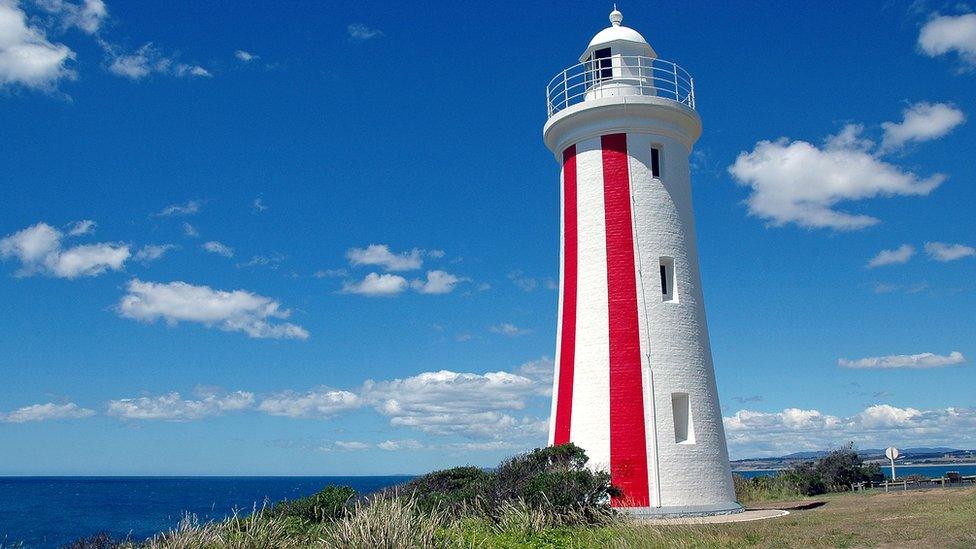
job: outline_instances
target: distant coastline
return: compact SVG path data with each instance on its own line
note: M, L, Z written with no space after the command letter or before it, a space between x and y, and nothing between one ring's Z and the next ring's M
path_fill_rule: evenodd
M976 462L954 462L932 463L916 463L900 464L896 462L896 469L905 468L949 467L957 466L966 467L976 466ZM788 465L773 467L741 467L737 468L733 467L732 472L767 472L782 471L790 468ZM889 463L876 462L887 467Z

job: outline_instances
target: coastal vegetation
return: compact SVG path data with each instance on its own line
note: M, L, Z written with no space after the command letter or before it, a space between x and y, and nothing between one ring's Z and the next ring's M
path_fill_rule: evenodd
M884 477L878 464L864 464L862 459L852 445L829 453L817 460L795 463L789 468L771 476L762 476L749 479L734 474L734 480L737 499L743 503L773 500L779 500L819 495L829 492L843 492L851 489L852 484L871 481L881 481Z
M175 529L145 541L116 541L103 537L77 541L71 549L298 548L404 548L408 547L535 548L582 547L694 548L719 547L852 547L888 545L928 547L970 547L976 544L976 488L918 490L905 493L849 492L818 495L825 505L772 520L710 525L649 525L612 512L607 500L616 493L607 474L586 469L586 455L576 446L567 445L537 450L508 459L492 471L463 467L430 473L400 486L365 496L345 487L330 486L307 498L275 504L221 521L202 524L189 515ZM841 488L850 464L865 472L863 465L840 454L834 459L812 463L804 470L783 472L781 480L770 481L765 490L741 494L742 502L764 499L798 499L801 487Z

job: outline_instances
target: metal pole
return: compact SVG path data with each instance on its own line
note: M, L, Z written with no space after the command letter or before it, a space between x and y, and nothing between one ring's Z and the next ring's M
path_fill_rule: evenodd
M567 71L563 71L564 80L563 78L564 96L564 108L568 107L568 94L567 75Z
M891 466L892 480L894 480L896 479L895 464L894 459L891 459L890 462L891 462Z
M675 100L680 102L679 94L678 81L677 75L676 64L672 63L674 79Z

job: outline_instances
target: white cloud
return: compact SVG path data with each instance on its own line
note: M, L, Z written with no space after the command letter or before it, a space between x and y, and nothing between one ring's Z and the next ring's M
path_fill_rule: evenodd
M199 232L194 226L187 222L182 223L182 229L185 236L192 238L199 237Z
M255 198L252 203L252 208L258 212L262 212L270 209L263 203L263 199L259 198Z
M177 246L171 244L159 245L150 245L145 245L137 251L133 258L137 261L146 263L160 259L170 250L177 248Z
M246 63L260 58L260 57L244 50L236 50L234 54L237 59L241 61Z
M390 418L391 425L408 427L436 435L458 435L480 438L494 438L518 431L527 423L512 416L509 412L525 408L527 399L537 394L538 388L530 378L507 372L492 372L484 374L462 373L443 370L436 372L427 372L403 379L378 382L369 380L363 385L362 395L365 401L373 405L378 412Z
M93 233L97 224L91 220L81 220L71 224L68 234L70 236L80 236Z
M74 27L79 29L88 34L96 34L108 16L107 7L103 0L84 0L81 4L76 4L62 0L35 0L35 4L42 9L58 17L60 25L63 29Z
M163 217L176 216L182 216L195 214L200 212L202 205L200 201L195 200L191 200L183 204L173 204L166 207L155 215Z
M291 323L274 321L288 318L291 311L281 308L280 303L270 298L242 290L228 291L214 290L207 286L197 286L182 282L161 283L147 282L134 279L129 282L126 293L118 304L118 311L121 316L149 323L161 318L172 326L182 321L201 323L208 327L215 327L225 331L242 331L252 338L307 339L309 335L305 328Z
M182 399L180 393L174 392L158 396L109 400L107 414L125 419L187 421L220 415L226 412L242 411L251 408L255 402L253 393L243 391L221 394L211 391L198 391L198 400Z
M976 256L976 248L960 244L949 244L938 242L927 242L924 246L926 252L931 259L942 262L947 262L969 257Z
M913 369L934 368L963 364L967 361L959 351L954 351L947 355L938 355L931 353L923 353L911 355L893 355L874 357L869 357L853 360L842 358L838 360L838 365L845 368L860 369L892 369L909 368Z
M136 50L130 53L125 53L120 46L108 42L104 40L98 40L108 58L108 70L115 75L135 80L140 80L152 74L160 74L177 77L212 77L211 73L201 66L179 62L172 56L168 56L164 54L150 42L148 42Z
M418 292L424 294L444 294L452 292L457 284L463 280L456 276L441 270L433 270L427 272L427 280L415 280L411 282L411 287Z
M330 278L343 277L348 275L348 270L340 268L338 269L325 269L316 271L313 275L317 278Z
M911 245L905 244L894 250L883 250L870 260L867 266L869 268L875 268L881 266L896 264L905 264L915 253L915 248Z
M223 257L230 258L234 256L234 248L217 241L209 241L201 245L203 249L208 252L223 256Z
M409 285L406 279L398 275L388 274L369 273L362 281L356 282L345 282L341 291L343 293L347 293L365 295L370 297L383 296L393 296L398 294L405 290Z
M444 258L446 254L446 252L442 250L430 250L426 252L426 255L433 258L438 259Z
M201 66L184 64L176 64L175 73L178 76L212 77L212 74L207 70Z
M414 439L406 439L402 440L387 440L377 444L378 448L385 451L393 451L416 450L426 448L423 444Z
M383 267L387 271L406 271L419 269L423 262L423 251L417 248L410 251L399 254L392 253L388 246L372 244L365 248L354 248L347 251L347 257L352 266L369 265L375 265Z
M526 292L530 292L534 290L538 287L538 280L528 276L521 270L517 270L509 273L508 278L519 288Z
M906 444L914 446L947 445L966 447L976 441L976 408L952 408L921 410L909 407L901 408L888 404L875 404L847 417L828 415L816 410L789 409L773 413L743 410L724 420L728 443L734 458L753 457L764 455L780 455L801 450L825 450L852 441L860 448L881 447Z
M860 138L860 126L849 125L837 135L829 138L823 149L802 140L793 141L783 138L776 141L759 141L751 152L741 152L729 170L739 185L751 187L752 192L745 202L751 215L768 220L771 226L781 226L792 223L809 228L831 228L837 230L857 230L879 223L879 219L863 214L852 214L835 208L840 202L861 200L878 197L927 195L945 180L945 176L938 174L923 179L881 159L867 150L873 144Z
M71 279L83 276L96 276L109 270L120 271L130 256L129 246L121 243L103 243L74 246L66 249L61 246L65 236L62 232L42 222L6 237L0 241L0 257L4 258L15 257L21 262L21 268L17 271L17 276L30 276L37 274Z
M929 20L921 29L918 40L919 49L928 56L934 57L953 52L957 53L962 61L970 67L976 67L976 13L968 13L963 15L953 16L936 16Z
M238 264L237 267L241 268L256 267L267 267L273 270L278 269L281 262L288 258L286 255L275 253L269 256L261 255L255 255L247 262Z
M336 441L332 444L339 450L344 451L360 451L365 450L370 448L370 444L359 441Z
M490 332L500 334L510 337L514 337L524 335L530 333L530 330L521 328L511 323L504 323L490 327Z
M329 418L342 412L358 409L362 404L360 397L351 392L326 388L320 388L304 393L297 393L290 391L281 392L264 398L257 409L270 415L298 418Z
M18 85L41 90L53 90L60 79L74 79L75 73L67 65L75 59L75 53L67 46L50 42L42 29L29 25L26 13L20 8L17 0L0 0L0 87Z
M898 123L886 122L881 124L884 134L879 151L884 152L898 149L911 142L920 142L933 140L943 137L956 127L964 122L966 118L963 112L949 104L920 102L910 106L903 111L903 121Z
M130 256L129 246L119 243L114 244L106 243L99 244L80 245L62 251L58 257L56 263L51 269L52 273L56 276L66 278L75 278L81 276L95 276L103 273L107 270L121 270L125 262Z
M356 23L348 25L347 30L350 39L356 41L365 41L380 37L384 34L381 30L370 28L362 24Z
M22 407L8 413L0 413L0 422L9 423L20 423L41 421L59 419L77 419L89 417L95 414L93 410L82 408L74 403L61 404L49 403L44 404L36 404Z

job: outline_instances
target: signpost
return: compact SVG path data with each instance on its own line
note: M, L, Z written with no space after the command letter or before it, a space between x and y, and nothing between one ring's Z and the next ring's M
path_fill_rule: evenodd
M886 458L887 456L890 461L891 465L891 472L892 480L895 480L895 460L900 456L899 450L895 447L892 446L887 448L885 451Z

